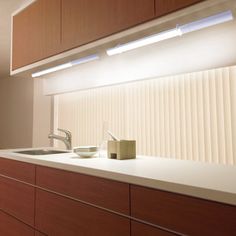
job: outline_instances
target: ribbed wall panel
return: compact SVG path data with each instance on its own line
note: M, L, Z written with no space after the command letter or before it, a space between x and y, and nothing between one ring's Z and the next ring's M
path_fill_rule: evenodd
M71 93L58 95L56 100L58 105L57 109L58 117L58 127L71 130L73 134L73 146L84 145L98 145L108 136L104 132L107 128L120 138L125 139L133 139L137 140L137 153L141 155L161 156L187 160L191 160L236 165L236 66L212 70L192 73L129 83L120 85L99 88Z

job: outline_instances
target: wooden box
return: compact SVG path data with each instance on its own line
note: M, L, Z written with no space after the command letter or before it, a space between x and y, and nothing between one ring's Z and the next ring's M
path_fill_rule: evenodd
M129 140L111 141L109 139L108 144L108 158L121 160L126 159L135 159L136 157L136 141L134 140Z

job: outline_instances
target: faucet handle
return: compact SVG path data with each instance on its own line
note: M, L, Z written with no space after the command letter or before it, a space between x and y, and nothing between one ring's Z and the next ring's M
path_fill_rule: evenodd
M66 138L69 139L71 139L72 135L72 133L68 130L58 128L58 131L62 132L66 134Z

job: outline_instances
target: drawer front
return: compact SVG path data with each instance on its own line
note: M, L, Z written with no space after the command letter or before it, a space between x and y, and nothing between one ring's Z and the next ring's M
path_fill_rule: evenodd
M47 192L43 190L37 189L36 192L36 215L35 222L36 228L42 232L48 235L65 236L91 235L104 236L129 236L130 228L130 220L125 218L85 204L60 196L56 194Z
M12 217L6 214L0 210L0 235L3 236L34 236L34 230L28 226Z
M192 197L184 196L185 195L171 193L132 185L131 188L131 215L136 218L176 231L184 234L193 235L235 235L236 229L236 207L229 205L213 202Z
M36 231L35 232L34 236L46 236L46 235L40 232Z
M129 185L124 183L114 181L96 177L66 171L50 168L38 166L36 168L36 185L47 189L73 197L77 199L97 205L115 211L123 213L129 215Z
M34 203L35 191L34 187L30 186L26 184L22 183L2 177L0 175L0 209L1 209L6 212L24 222L32 226L34 226Z
M172 236L177 235L168 232L151 226L141 223L135 221L131 221L131 236Z
M19 180L22 181L33 184L35 183L35 166L31 164L13 160L5 159L7 158L1 158L0 156L0 174L8 176Z

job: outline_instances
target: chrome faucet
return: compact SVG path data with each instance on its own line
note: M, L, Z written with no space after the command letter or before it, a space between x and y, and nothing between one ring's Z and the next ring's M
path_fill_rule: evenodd
M50 134L49 133L48 138L53 139L62 140L60 141L64 142L65 146L66 146L67 150L71 150L72 148L72 143L71 145L72 140L72 136L71 132L67 130L61 129L58 128L58 131L65 133L66 136L62 136L54 134Z

